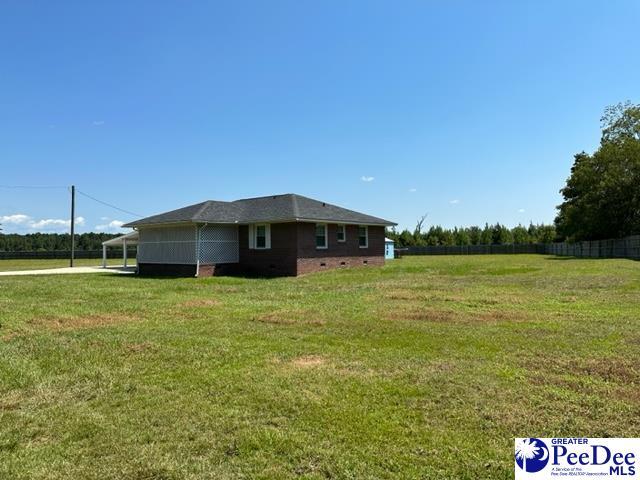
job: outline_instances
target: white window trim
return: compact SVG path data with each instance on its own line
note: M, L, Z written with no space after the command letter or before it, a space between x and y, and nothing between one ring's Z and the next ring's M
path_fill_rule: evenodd
M368 248L368 226L359 226L358 231L358 240L359 248L364 249ZM365 231L365 241L366 241L364 246L360 245L360 233L359 229L364 227Z
M270 224L266 223L262 223L256 224L249 225L249 248L257 250L266 250L271 249L271 237ZM265 247L257 247L257 231L260 226L265 226Z
M328 248L328 225L325 223L317 223L316 225L315 223L314 234L314 244L316 244L316 249L323 250ZM318 246L317 243L317 229L320 225L324 227L324 236L325 242L324 246Z
M338 239L337 240L338 243L345 243L346 241L346 225L344 224L337 224L337 228L340 229L341 227L343 234L343 238L342 240ZM337 239L337 235L336 233L336 237Z

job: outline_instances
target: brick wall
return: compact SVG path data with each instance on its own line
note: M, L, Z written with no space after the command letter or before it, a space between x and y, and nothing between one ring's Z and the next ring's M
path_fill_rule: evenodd
M325 269L369 265L384 265L384 249L385 227L368 226L368 248L360 248L358 238L358 225L346 225L346 237L345 242L337 242L337 224L328 224L328 249L316 249L315 223L297 223L297 233L298 246L297 274L308 273Z
M334 257L315 257L299 258L297 261L297 273L298 275L336 268L362 267L367 266L384 266L384 256L336 256Z
M297 232L296 223L283 223L279 224L271 224L271 249L248 249L248 226L244 225L239 227L239 268L245 273L249 274L275 276L296 276L296 264Z

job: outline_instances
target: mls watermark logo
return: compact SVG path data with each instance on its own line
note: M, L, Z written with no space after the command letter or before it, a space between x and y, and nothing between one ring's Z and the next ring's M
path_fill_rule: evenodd
M525 472L538 472L546 466L549 460L549 450L545 442L537 438L525 438L521 439L517 439L515 446L515 460L518 467Z
M588 438L584 437L548 438L533 438L516 438L514 454L515 480L553 480L557 478L586 479L623 479L627 480L640 479L639 470L637 464L640 458L640 438Z

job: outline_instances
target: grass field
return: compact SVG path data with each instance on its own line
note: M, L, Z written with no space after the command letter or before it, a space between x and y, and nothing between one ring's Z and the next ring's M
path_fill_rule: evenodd
M383 268L362 268L271 280L231 278L159 279L105 274L0 278L0 479L32 479L369 478L512 479L514 436L640 436L640 263L626 260L601 260L501 255L497 256L419 257L393 261Z
M14 260L4 260L0 260L0 271L36 270L41 269L69 267L69 259L50 259L26 260L22 259ZM74 259L74 266L102 266L102 259ZM123 262L121 258L116 258L114 259L108 259L106 264L113 266L122 265ZM135 259L128 259L128 265L134 266L136 262Z

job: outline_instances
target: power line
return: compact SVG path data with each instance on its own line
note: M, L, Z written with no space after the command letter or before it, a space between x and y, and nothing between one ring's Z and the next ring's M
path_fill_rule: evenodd
M68 186L42 185L8 185L0 184L0 188L9 189L66 189L70 190L72 188ZM86 193L76 189L76 192L96 202L114 209L127 214L138 217L144 217L144 216L121 208L112 204L105 202L94 197Z
M83 196L88 198L96 202L114 209L133 216L139 217L143 217L145 215L141 215L121 208L109 203L105 202L77 189L76 188L76 192Z

